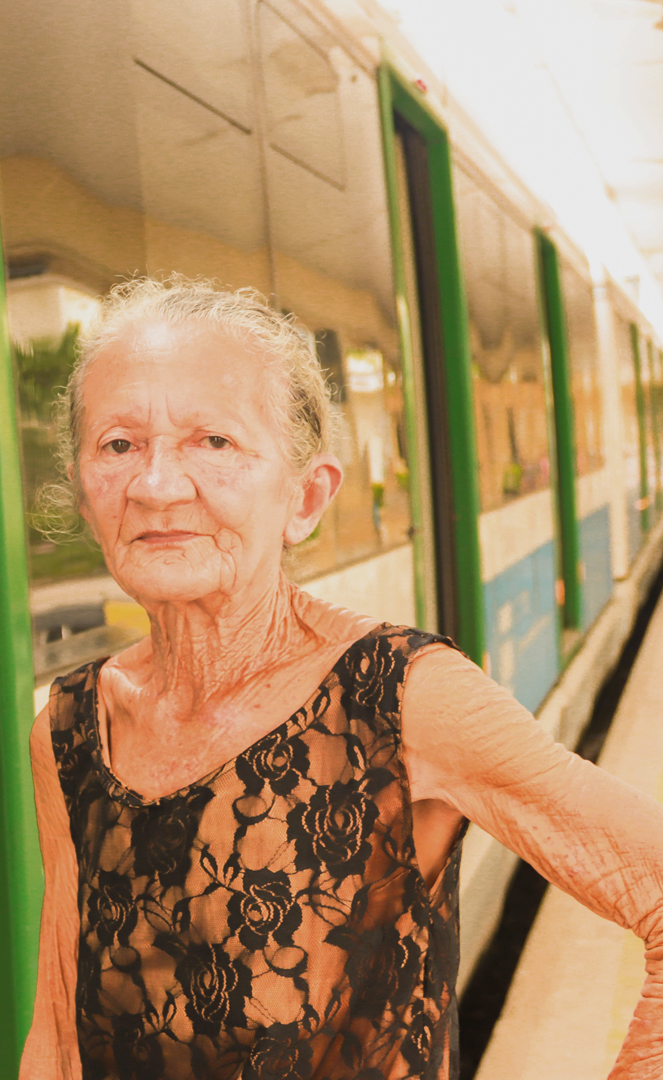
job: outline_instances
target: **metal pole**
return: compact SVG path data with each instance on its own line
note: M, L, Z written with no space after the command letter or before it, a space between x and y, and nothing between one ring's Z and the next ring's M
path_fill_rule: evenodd
M37 835L28 742L33 715L34 686L25 530L14 378L9 341L4 266L0 239L0 1055L2 1075L8 1080L17 1076L21 1050L31 1023L37 967L38 932L43 888L43 874Z

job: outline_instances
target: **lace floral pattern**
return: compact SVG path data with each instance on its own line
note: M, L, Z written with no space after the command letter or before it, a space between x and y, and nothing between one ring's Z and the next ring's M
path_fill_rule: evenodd
M438 637L387 625L353 644L300 711L222 768L172 796L150 801L120 784L103 764L96 715L95 685L102 660L56 681L51 707L53 745L79 863L80 940L76 1005L84 1080L365 1080L454 1078L457 1074L457 1024L454 988L458 962L457 892L460 840L431 896L416 865L407 782L400 754L399 715L406 668L415 652Z

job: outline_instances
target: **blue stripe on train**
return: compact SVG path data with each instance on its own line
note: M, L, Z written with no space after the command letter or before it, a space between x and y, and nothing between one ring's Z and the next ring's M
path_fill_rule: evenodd
M559 672L555 591L555 547L550 541L484 585L484 602L487 648L491 659L491 673L496 680L509 688L520 702L532 711L536 710L558 678ZM609 511L606 505L579 522L581 557L585 565L585 580L582 588L583 630L589 627L612 594Z
M559 667L557 636L555 590L555 555L553 542L550 541L484 585L484 603L487 647L491 660L491 673L496 680L509 688L520 702L533 712L538 707L558 677Z
M610 527L608 506L604 506L579 522L580 544L580 556L585 568L585 578L582 588L582 628L587 629L595 619L610 597L612 589L612 580L610 550Z

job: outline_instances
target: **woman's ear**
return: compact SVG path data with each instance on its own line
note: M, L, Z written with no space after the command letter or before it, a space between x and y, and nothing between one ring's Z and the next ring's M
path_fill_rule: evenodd
M343 478L342 468L337 458L330 454L317 454L300 482L300 496L284 531L284 541L291 546L301 542L312 533L326 509L336 494Z

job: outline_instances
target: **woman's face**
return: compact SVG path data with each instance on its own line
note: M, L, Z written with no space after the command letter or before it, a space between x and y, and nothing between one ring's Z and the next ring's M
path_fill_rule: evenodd
M310 533L341 480L340 468L330 455L318 455L304 478L295 476L285 460L273 409L279 376L250 351L215 327L194 322L172 326L158 321L140 321L128 326L119 338L104 348L89 370L84 383L80 463L81 509L103 550L110 571L126 592L147 604L164 601L187 602L220 593L228 596L260 588L278 572L283 542L297 543Z

